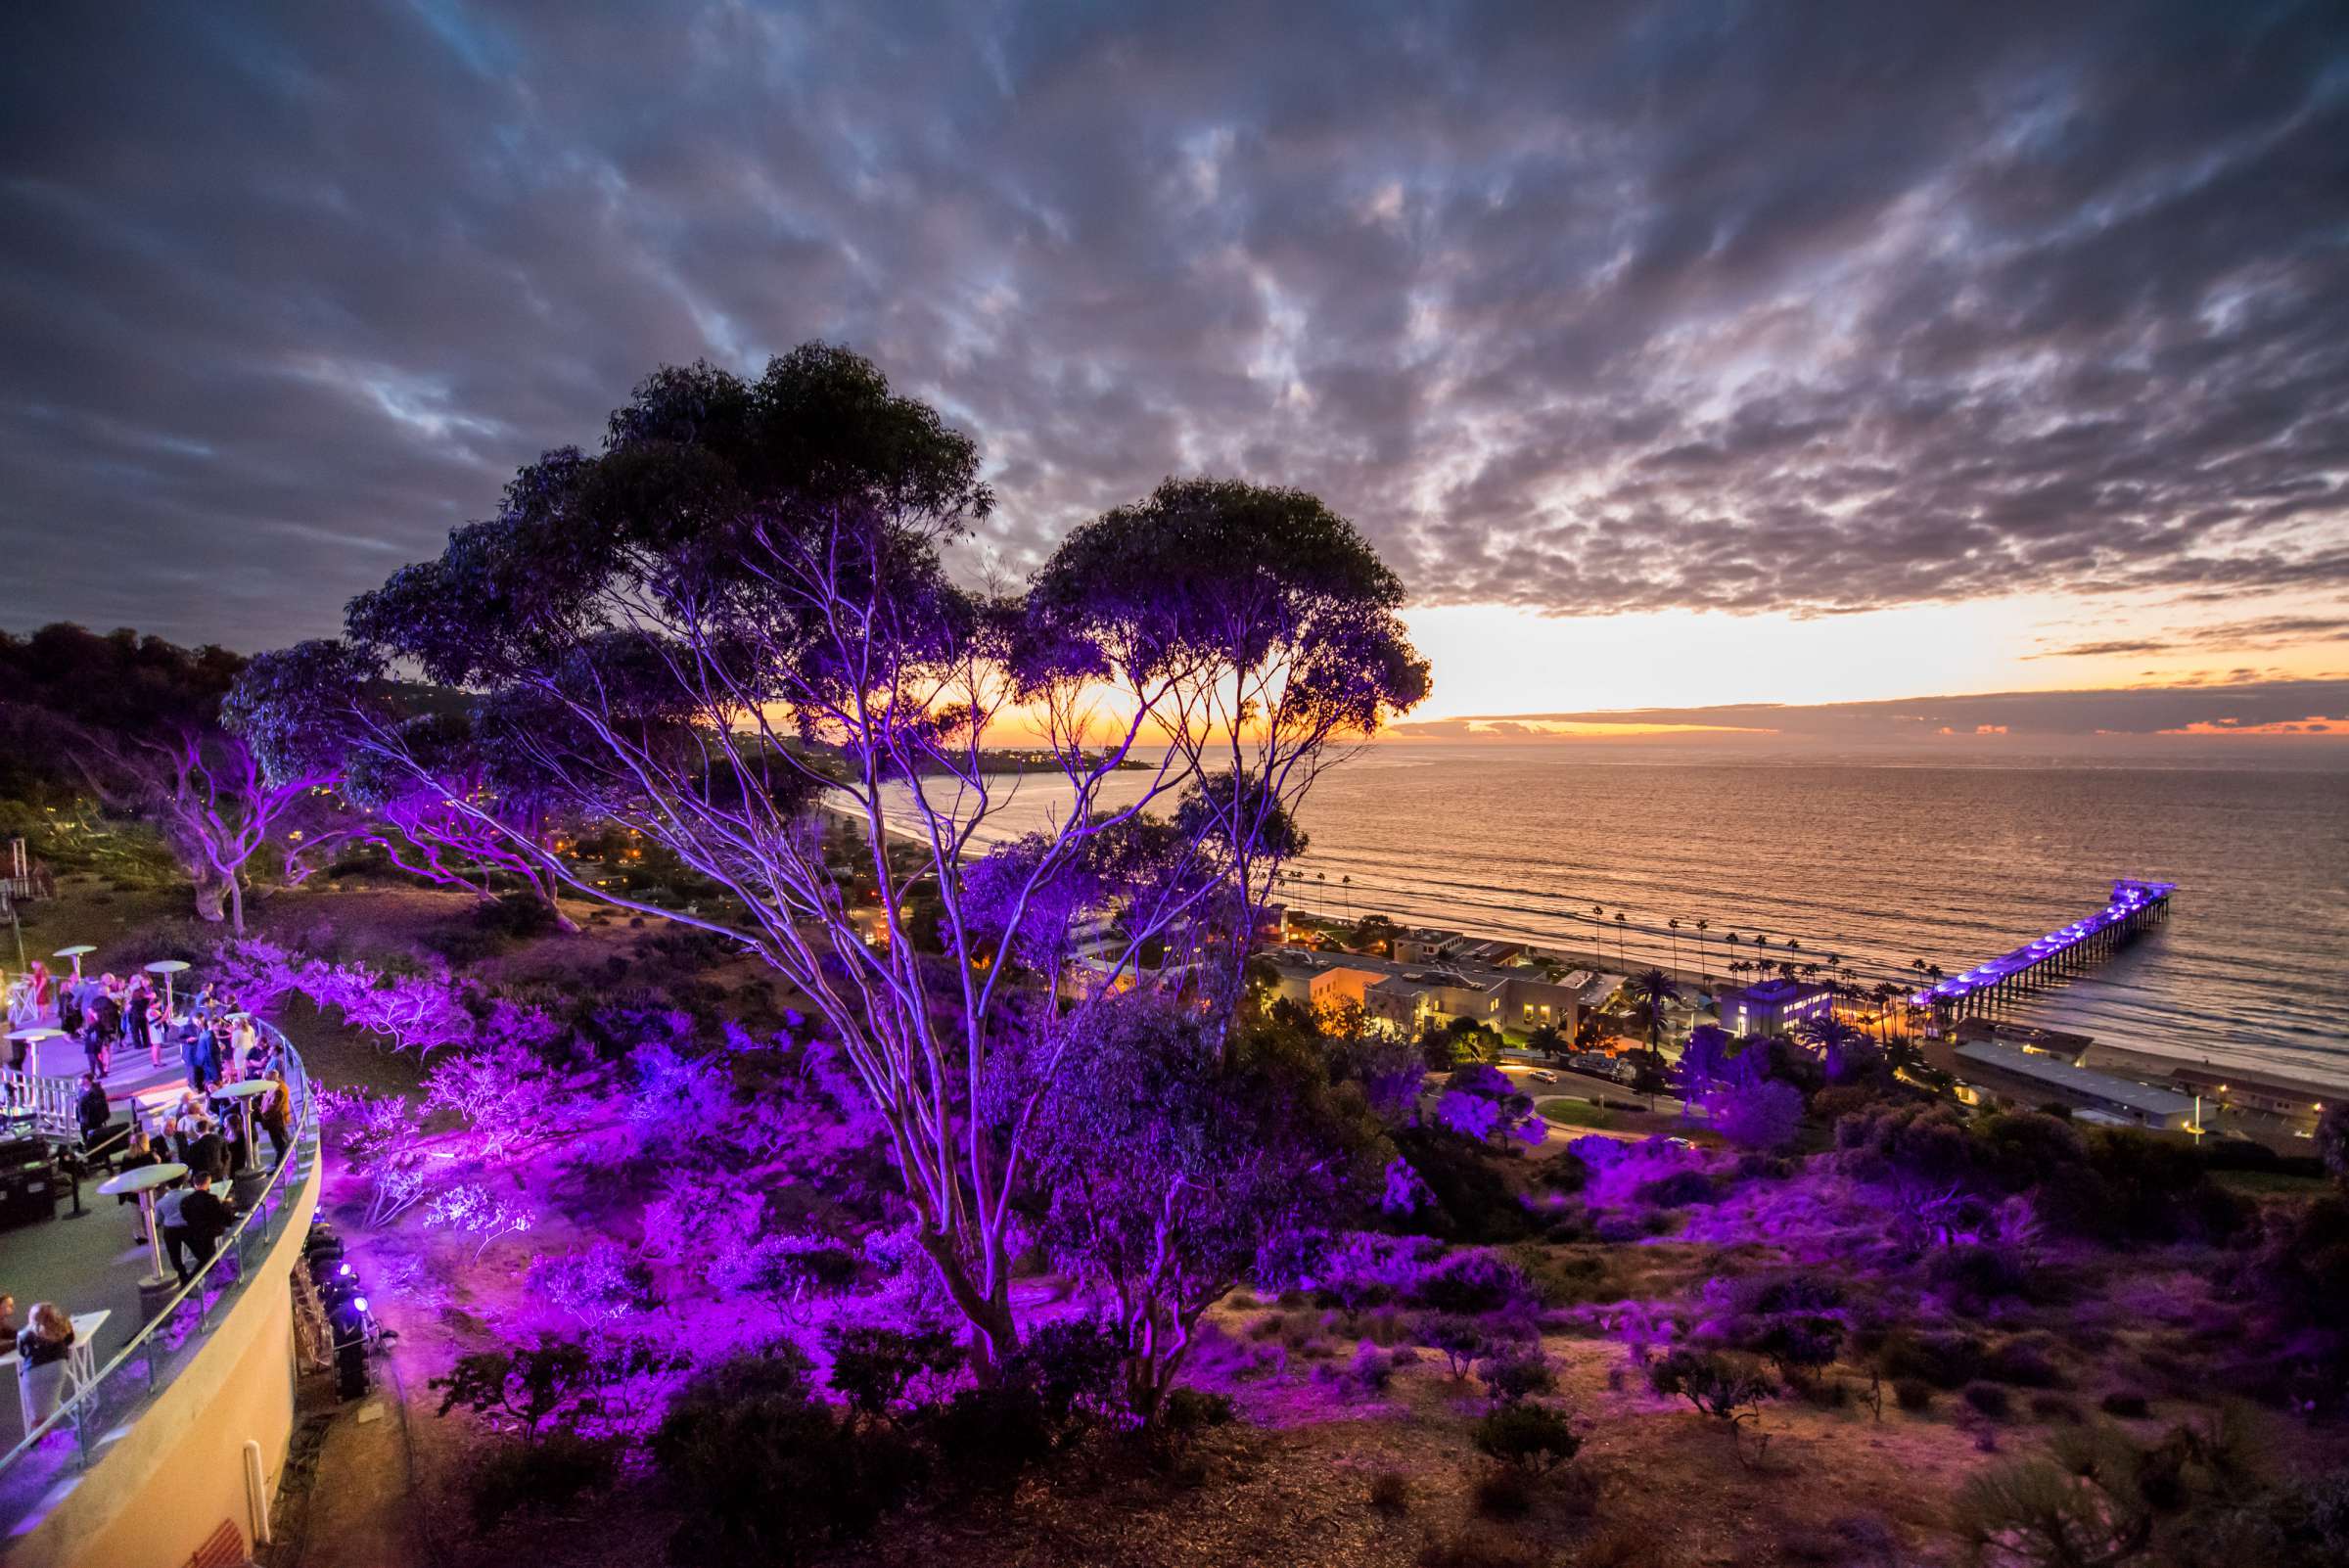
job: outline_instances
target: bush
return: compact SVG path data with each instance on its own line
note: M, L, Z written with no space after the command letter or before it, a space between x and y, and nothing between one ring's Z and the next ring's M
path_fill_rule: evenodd
M540 1511L568 1507L586 1493L607 1488L617 1473L616 1446L608 1441L587 1438L571 1429L557 1429L536 1443L503 1443L476 1463L471 1479L471 1508L475 1529L487 1532L511 1513Z
M1572 1460L1583 1443L1565 1415L1550 1407L1520 1403L1503 1406L1485 1416L1476 1426L1471 1438L1478 1451L1509 1467L1530 1475L1543 1475Z
M1166 1436L1176 1439L1188 1438L1204 1431L1228 1425L1235 1419L1236 1409L1232 1400L1226 1395L1184 1387L1169 1390L1162 1402L1159 1428Z
M1483 1326L1472 1318L1438 1314L1425 1319L1418 1330L1419 1342L1444 1354L1450 1371L1455 1382L1464 1380L1475 1362L1495 1350L1495 1341Z
M1983 1343L1973 1336L1953 1334L1916 1334L1902 1332L1888 1336L1878 1356L1878 1368L1887 1379L1919 1378L1942 1390L1955 1390L1981 1375Z
M2049 1392L2033 1394L2028 1407L2036 1419L2068 1424L2079 1424L2084 1418L2082 1412L2074 1402L2064 1395Z
M1399 1517L1408 1512L1410 1504L1410 1489L1407 1479L1399 1471L1383 1470L1373 1476L1369 1489L1369 1502L1374 1509L1390 1516Z
M1115 1328L1093 1318L1068 1318L1037 1324L1003 1369L1003 1383L1031 1390L1057 1443L1073 1425L1113 1413L1119 1407L1125 1352Z
M856 1423L815 1395L807 1382L807 1360L793 1348L783 1347L768 1355L735 1358L696 1376L675 1396L651 1441L654 1458L677 1497L683 1518L670 1546L679 1563L797 1564L818 1549L861 1538L911 1491L918 1478L914 1455L885 1429Z
M942 1474L954 1484L981 1495L1001 1496L1009 1494L1028 1470L1052 1453L1056 1435L1034 1389L1007 1381L991 1385L961 1390L944 1404L926 1407L920 1431L934 1453Z
M1714 1180L1707 1173L1695 1170L1682 1170L1641 1183L1634 1189L1634 1197L1637 1202L1668 1210L1710 1201L1717 1195Z
M1358 1346L1352 1368L1354 1377L1367 1392L1382 1392L1390 1385L1394 1365L1386 1353L1373 1343L1365 1341Z
M1481 1315L1535 1302L1536 1291L1523 1272L1497 1254L1477 1248L1452 1254L1420 1279L1410 1294L1414 1304L1439 1313L1460 1315Z
M1546 1556L1538 1546L1489 1526L1473 1525L1443 1541L1430 1541L1417 1555L1418 1568L1541 1568Z
M2011 1297L2028 1296L2035 1282L2033 1270L2014 1249L1967 1242L1933 1253L1925 1268L1925 1281L1962 1311L1978 1315L1989 1304Z
M1961 1397L1972 1409L1990 1419L2004 1421L2011 1414L2011 1398L2006 1388L1999 1384L1983 1381L1966 1384Z
M1995 1348L1983 1360L1980 1376L1985 1380L2032 1389L2055 1389L2067 1386L2068 1380L2042 1348L2027 1341L2010 1340Z
M2149 1414L2149 1402L2144 1395L2131 1391L2116 1391L2106 1395L2099 1403L2099 1407L2107 1414L2122 1418L2143 1418Z
M1532 1478L1528 1472L1514 1467L1502 1466L1485 1469L1476 1475L1471 1485L1471 1500L1475 1512L1487 1518L1509 1519L1521 1518L1531 1511L1533 1500Z
M825 1331L826 1348L833 1361L828 1381L858 1412L879 1416L898 1401L917 1378L941 1379L961 1365L965 1355L964 1346L947 1330L933 1329L912 1333L891 1327L835 1325Z
M1896 1380L1893 1385L1897 1405L1902 1410L1911 1413L1922 1413L1931 1409L1935 1397L1935 1390L1932 1384L1920 1378L1904 1377Z
M1537 1343L1520 1348L1509 1348L1488 1357L1479 1364L1478 1372L1490 1399L1498 1404L1516 1405L1534 1395L1550 1393L1556 1386L1555 1374Z

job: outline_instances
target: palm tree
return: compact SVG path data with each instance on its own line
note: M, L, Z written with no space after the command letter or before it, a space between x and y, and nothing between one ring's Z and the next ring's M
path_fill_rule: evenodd
M1648 1046L1651 1053L1656 1051L1656 1038L1667 1004L1680 1000L1680 992L1670 978L1660 969L1650 968L1635 978L1629 988L1646 1023Z
M1628 912L1619 908L1614 917L1618 934L1619 955L1619 965L1625 962L1625 933L1627 926Z
M1352 922L1351 905L1351 875L1342 875L1341 882L1346 909L1346 918Z
M1677 973L1679 965L1677 949L1677 934L1682 923L1675 916L1667 921L1668 934L1671 945L1673 969Z
M1709 920L1699 918L1693 922L1700 952L1700 984L1709 990L1709 970L1705 945L1705 934L1709 929Z

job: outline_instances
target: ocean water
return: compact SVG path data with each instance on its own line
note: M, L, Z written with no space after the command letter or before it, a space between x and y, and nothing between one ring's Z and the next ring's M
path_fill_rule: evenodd
M1753 936L1799 940L1806 957L1836 954L1865 980L1911 981L1918 957L1955 973L2101 906L2118 876L2177 882L2170 923L2108 962L2024 1003L2012 1016L2141 1049L2296 1072L2349 1086L2349 771L2075 766L1595 761L1579 748L1491 744L1375 744L1322 775L1302 814L1312 845L1288 897L1305 907L1466 929L1598 953L1609 960L1700 962L1692 922L1711 923L1700 956L1719 974L1730 931L1747 957ZM1024 778L1007 828L1066 806L1065 786Z

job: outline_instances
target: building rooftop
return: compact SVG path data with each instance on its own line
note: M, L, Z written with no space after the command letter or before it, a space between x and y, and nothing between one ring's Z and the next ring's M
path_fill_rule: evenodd
M2165 1119L2192 1113L2193 1103L2189 1097L2092 1070L2080 1068L2055 1057L2030 1052L2016 1046L1988 1041L1973 1041L1959 1045L1954 1054L1961 1065L1970 1063L2128 1108L2142 1114Z
M1828 989L1824 983L1795 981L1782 978L1773 978L1745 987L1726 990L1719 993L1722 1000L1741 999L1767 1006L1798 1000L1825 992Z

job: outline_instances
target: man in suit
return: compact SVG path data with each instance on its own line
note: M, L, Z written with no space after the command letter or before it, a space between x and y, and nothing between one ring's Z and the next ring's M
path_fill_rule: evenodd
M183 1284L191 1272L209 1261L220 1239L235 1222L233 1210L211 1191L212 1177L208 1171L199 1169L192 1177L192 1185L181 1205L180 1220L188 1248L194 1256L193 1268L181 1274Z

